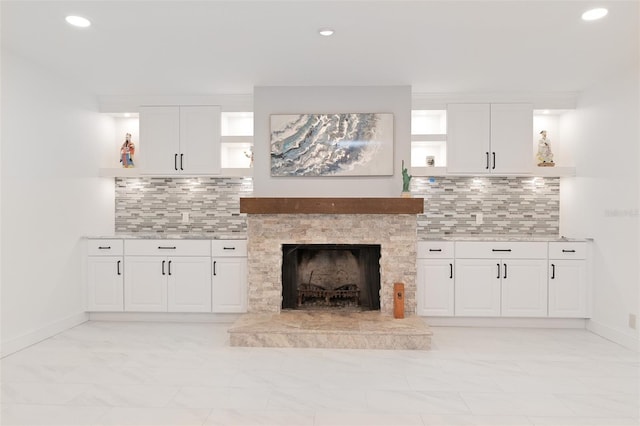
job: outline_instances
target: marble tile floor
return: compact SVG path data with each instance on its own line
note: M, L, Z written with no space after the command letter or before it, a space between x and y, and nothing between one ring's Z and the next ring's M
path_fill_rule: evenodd
M379 311L339 310L285 310L279 313L247 314L240 317L229 329L231 346L262 347L334 348L353 349L400 349L429 350L432 332L422 318L417 316L409 316L402 319L396 319Z
M270 348L230 347L227 324L114 322L91 321L1 359L0 424L5 425L287 425L303 426L356 425L437 425L506 425L607 426L639 424L639 355L584 330L432 327L432 348L428 351L402 350Z

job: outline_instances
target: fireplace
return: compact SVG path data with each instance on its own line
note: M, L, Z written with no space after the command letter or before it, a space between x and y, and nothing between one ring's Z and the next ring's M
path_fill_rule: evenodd
M282 244L282 309L343 309L380 310L380 268L381 246L374 244Z
M240 211L247 214L248 260L248 312L254 313L280 312L284 306L290 306L292 298L297 303L297 294L286 296L287 291L283 291L283 245L318 245L332 246L339 245L378 245L380 249L378 266L380 287L377 307L383 315L391 315L393 311L393 286L395 282L405 283L405 314L415 313L416 302L415 293L417 227L416 214L423 213L423 200L415 198L240 198ZM319 289L316 297L311 292L302 294L305 298L309 295L319 298L340 299L330 293L324 293ZM300 282L308 284L310 272L305 272ZM316 271L311 278L311 284L318 283L319 277ZM363 303L362 288L358 300ZM356 297L345 292L346 297ZM357 256L364 256L361 251ZM290 300L284 302L285 296ZM375 290L369 293L375 295Z

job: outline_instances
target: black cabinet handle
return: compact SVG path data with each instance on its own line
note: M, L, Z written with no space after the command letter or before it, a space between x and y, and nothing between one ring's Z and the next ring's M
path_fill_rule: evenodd
M441 249L429 249L430 252L440 252L443 250Z
M122 275L120 270L120 266L121 262L119 259L117 262L117 275Z
M486 152L486 168L488 171L489 167L489 152Z
M237 248L233 247L223 247L223 250L234 250Z
M551 279L555 279L555 264L551 264L552 268L552 272Z
M99 246L98 249L101 250L110 250L111 248L111 246Z
M565 253L575 253L576 251L572 249L570 250L563 249L562 252Z
M450 277L448 278L452 279L453 277L453 265L452 263L448 264L450 265Z
M177 158L178 154L176 154L178 153L174 154L174 169L177 171L178 170L177 165Z
M492 169L495 170L496 166L496 156L495 152L492 153L493 159L493 164Z
M508 264L504 263L504 274L503 278L506 279L507 279L507 265Z
M213 274L214 276L218 275L216 273L216 265L217 261L214 261L213 264Z
M183 158L184 154L180 154L180 169L181 171L184 170L183 167Z
M171 265L172 261L170 261L172 260L168 261L168 274L169 276L173 275L171 273Z
M176 248L176 246L158 246L158 249L163 250L175 250Z
M163 276L166 275L165 272L165 262L167 262L163 260L162 263L162 274Z
M499 263L497 263L498 271L497 279L500 279L501 273L501 268Z
M493 252L510 252L513 250L509 249L492 249Z

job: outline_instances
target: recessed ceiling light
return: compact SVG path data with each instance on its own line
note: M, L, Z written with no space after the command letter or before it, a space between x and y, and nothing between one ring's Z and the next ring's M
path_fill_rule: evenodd
M607 15L608 11L607 9L603 8L595 8L584 12L582 15L582 19L586 21L591 21L600 19Z
M90 26L91 22L87 19L83 17L70 15L65 18L66 22L73 26L85 28Z
M334 30L329 28L320 28L318 32L319 32L320 35L325 36L330 36L334 34Z

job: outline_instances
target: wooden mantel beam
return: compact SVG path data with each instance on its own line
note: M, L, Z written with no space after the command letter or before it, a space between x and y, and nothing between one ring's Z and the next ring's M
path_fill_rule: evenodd
M424 212L424 198L418 198L314 198L286 198L254 197L254 198L240 198L240 212L250 214L420 214Z

